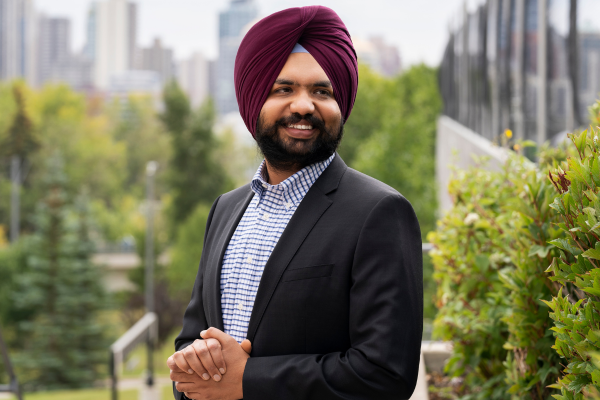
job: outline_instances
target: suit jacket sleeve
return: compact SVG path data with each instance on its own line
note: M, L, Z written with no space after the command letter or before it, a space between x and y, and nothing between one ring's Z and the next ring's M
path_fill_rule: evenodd
M418 221L410 203L399 194L390 194L380 200L367 217L358 239L352 269L352 286L350 292L350 329L351 346L347 351L326 354L290 355L267 357L252 357L248 360L243 377L244 400L285 399L408 399L414 390L417 380L422 332L423 296L421 235Z
M208 328L208 323L207 323L202 302L202 297L203 277L202 270L205 264L205 253L203 246L203 251L198 271L192 292L192 296L185 312L183 326L182 330L175 340L175 350L178 351L193 343L196 339L200 339L200 332ZM206 239L209 233L210 225L218 202L220 197L214 202L208 215L204 239L204 246L206 243ZM177 391L173 383L173 390L175 399L180 400L187 398L182 393Z

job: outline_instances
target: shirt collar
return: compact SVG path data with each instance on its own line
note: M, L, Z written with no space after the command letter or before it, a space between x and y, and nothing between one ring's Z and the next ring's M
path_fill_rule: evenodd
M266 172L266 167L265 160L262 161L251 182L251 189L261 198L266 189L278 192L282 192L287 202L293 203L297 207L308 191L323 172L328 167L335 157L335 152L327 159L323 161L315 163L305 167L277 185L272 185L267 182L265 178Z

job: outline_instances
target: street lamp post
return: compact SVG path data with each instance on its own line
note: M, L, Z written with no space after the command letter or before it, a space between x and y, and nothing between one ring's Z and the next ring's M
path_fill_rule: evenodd
M154 192L155 174L158 168L158 163L155 161L149 161L146 166L147 189L146 210L147 215L145 253L145 301L147 313L155 312L154 293L154 236L153 232L154 214L153 204L154 202ZM147 384L149 387L154 385L153 374L153 345L152 340L147 340L147 355L148 361L147 365L148 369Z

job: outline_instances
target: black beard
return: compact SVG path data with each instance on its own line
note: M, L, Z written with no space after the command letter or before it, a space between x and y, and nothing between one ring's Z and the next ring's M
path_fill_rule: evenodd
M328 130L322 120L310 114L302 116L298 112L287 117L281 118L272 125L265 126L262 114L258 118L255 138L261 152L272 168L278 171L297 171L309 165L326 160L335 152L343 136L344 122L342 118L335 132ZM307 122L320 132L313 140L307 140L288 138L283 141L279 134L279 128L298 123L303 120Z

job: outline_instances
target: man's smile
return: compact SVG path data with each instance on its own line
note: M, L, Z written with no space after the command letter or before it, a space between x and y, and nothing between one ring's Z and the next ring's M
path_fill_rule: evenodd
M290 124L284 128L286 131L287 135L295 139L311 139L315 134L319 132L319 130L312 127L312 125L304 124Z

